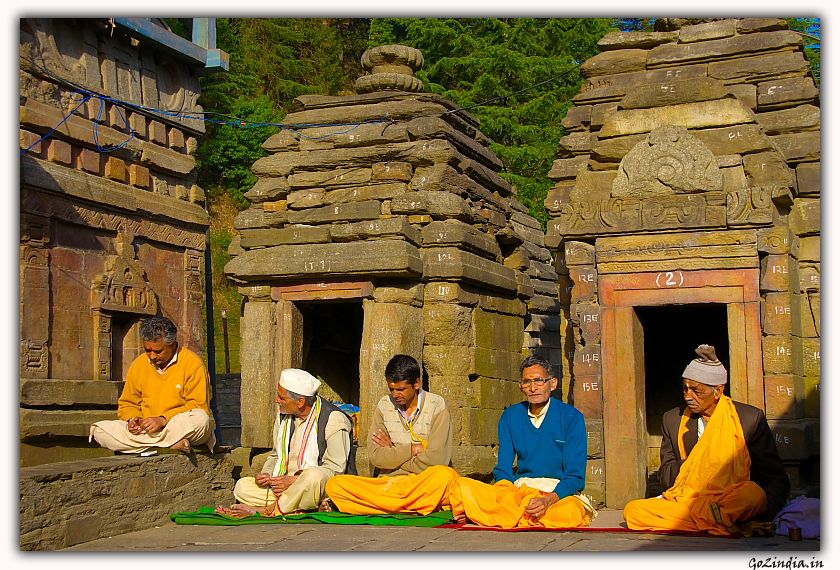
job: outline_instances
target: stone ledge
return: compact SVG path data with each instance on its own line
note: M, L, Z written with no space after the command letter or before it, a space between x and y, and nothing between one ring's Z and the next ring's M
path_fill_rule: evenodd
M48 464L20 469L20 550L54 550L97 539L149 528L167 522L170 513L189 511L231 501L234 482L232 476L233 462L228 454L167 454L150 457L121 456Z

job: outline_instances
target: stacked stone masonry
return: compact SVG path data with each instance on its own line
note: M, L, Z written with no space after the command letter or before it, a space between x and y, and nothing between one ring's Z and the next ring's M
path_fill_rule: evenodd
M590 435L590 469L586 487L597 497L618 508L644 491L646 475L658 466L658 457L638 441L649 437L630 408L644 408L644 399L621 374L634 375L644 391L644 370L632 345L637 341L633 310L643 306L673 306L700 303L727 304L732 397L764 409L790 476L794 495L819 491L820 277L820 96L803 50L801 37L776 18L710 20L658 19L654 31L610 33L599 42L602 52L580 66L586 83L562 123L567 132L549 176L556 184L544 202L553 217L544 243L557 254L557 270L571 320L572 402L585 414ZM622 474L623 462L640 460L650 468L629 478ZM623 445L629 452L610 451ZM659 441L651 436L651 450Z
M307 303L357 301L363 303L357 405L361 406L359 471L369 472L366 445L374 405L387 392L383 368L392 355L405 352L423 362L428 389L447 398L452 411L455 450L453 464L462 474L489 477L495 464L496 428L502 410L522 398L517 384L523 354L532 352L548 356L562 374L563 365L558 277L539 222L516 200L516 190L499 174L503 164L491 150L476 118L442 97L423 93L412 74L422 63L421 53L405 46L381 46L366 53L361 62L370 73L357 81L358 95L331 97L310 95L298 97L284 124L308 126L275 134L262 147L271 154L252 165L259 180L246 196L252 205L234 220L239 234L229 249L235 257L224 269L247 298L243 320L242 399L242 446L256 448L250 455L253 469L271 443L273 380L281 368L302 364ZM325 395L347 402L328 373L322 374Z
M96 420L113 419L126 368L142 349L138 334L139 321L148 315L163 314L178 324L180 344L203 354L204 272L205 233L209 224L204 193L196 183L194 149L204 129L202 120L175 116L172 112L200 113L198 71L170 55L165 55L109 27L107 19L26 19L20 19L20 280L21 466L94 457L109 453L87 442L89 425Z

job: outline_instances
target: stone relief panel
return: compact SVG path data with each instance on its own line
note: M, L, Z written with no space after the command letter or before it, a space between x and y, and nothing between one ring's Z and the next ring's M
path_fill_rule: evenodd
M639 143L622 159L611 193L611 197L643 197L674 194L686 194L723 191L723 178L712 151L684 127L669 125L664 125L652 131L645 141Z

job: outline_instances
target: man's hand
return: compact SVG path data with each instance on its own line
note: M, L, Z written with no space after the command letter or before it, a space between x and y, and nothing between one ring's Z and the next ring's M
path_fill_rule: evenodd
M379 447L395 447L389 435L384 431L380 429L378 432L372 434L371 438L374 444Z
M138 416L131 419L127 422L127 426L130 432L134 435L139 435L144 431L140 424L143 418Z
M552 492L542 497L532 499L526 507L524 512L536 520L538 520L544 516L549 507L560 500L558 494Z
M298 478L298 476L280 476L276 477L271 477L269 483L273 493L278 497L290 487Z
M422 443L413 443L411 448L412 450L412 456L416 456L425 451L425 448Z
M140 427L147 433L151 434L160 432L167 423L167 421L162 415L157 417L152 417L143 419L140 423Z
M272 478L269 473L261 473L255 476L255 482L259 487L264 488L268 487Z

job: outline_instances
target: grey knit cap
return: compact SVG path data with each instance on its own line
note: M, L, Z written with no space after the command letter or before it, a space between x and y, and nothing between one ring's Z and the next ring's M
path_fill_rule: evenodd
M698 358L691 361L685 369L683 373L683 378L696 381L711 386L717 386L725 384L728 380L728 374L725 368L717 358L714 347L702 343L696 350Z

